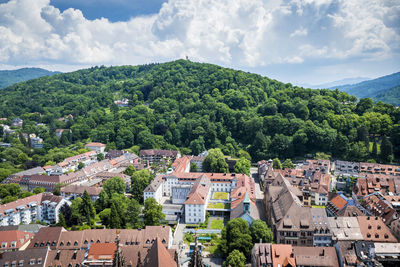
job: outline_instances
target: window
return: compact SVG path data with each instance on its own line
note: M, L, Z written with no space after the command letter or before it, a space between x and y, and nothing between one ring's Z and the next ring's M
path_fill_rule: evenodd
M7 242L2 242L2 243L1 247L4 248L8 247L7 246Z
M21 260L20 259L18 266L23 266L23 262L25 261Z
M29 263L30 265L34 265L35 263L35 259L31 259Z

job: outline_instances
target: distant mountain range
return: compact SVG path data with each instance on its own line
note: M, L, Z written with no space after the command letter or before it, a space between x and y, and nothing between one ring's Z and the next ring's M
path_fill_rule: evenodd
M388 103L395 105L400 105L400 71L389 75L370 80L369 80L354 84L349 84L329 87L329 89L338 89L346 92L359 98L364 98L368 97L376 101L380 101Z
M350 85L363 82L364 81L370 80L370 78L364 77L357 77L355 78L347 78L335 81L317 85L312 85L306 84L308 85L303 85L303 87L311 88L313 89L328 88L345 85Z
M52 75L62 73L60 72L54 72L39 68L20 68L22 69L12 70L0 70L0 89L2 89L17 83L40 77L46 76L50 76Z

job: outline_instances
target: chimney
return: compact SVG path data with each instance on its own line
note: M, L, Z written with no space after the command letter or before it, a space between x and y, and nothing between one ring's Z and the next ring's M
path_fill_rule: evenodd
M325 249L323 247L321 254L320 252L320 256L325 256Z

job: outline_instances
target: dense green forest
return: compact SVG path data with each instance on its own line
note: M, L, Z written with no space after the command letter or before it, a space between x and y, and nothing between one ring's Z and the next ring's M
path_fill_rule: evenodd
M21 82L40 77L45 76L50 76L61 72L54 72L39 68L21 68L23 69L13 70L0 70L0 89L1 89L19 82Z
M385 102L386 103L390 103L396 106L400 106L400 85L399 85L376 95L373 100Z
M197 154L208 148L219 148L227 155L237 156L245 150L249 152L253 161L278 157L282 159L301 157L318 152L323 152L337 158L361 161L379 161L383 162L398 161L400 157L400 110L391 105L380 102L374 104L371 99L361 99L358 103L357 98L339 90L324 90L306 89L286 84L258 75L207 64L194 63L186 60L180 60L167 63L136 66L98 67L26 81L4 89L0 97L0 117L8 118L7 124L17 116L24 120L23 130L16 130L26 133L35 133L44 139L44 148L31 150L22 138L4 137L15 144L13 148L2 149L0 156L14 162L14 167L28 159L24 155L17 161L20 152L13 150L13 156L9 156L9 149L19 149L28 156L30 161L36 161L42 165L49 161L59 161L64 155L82 147L82 143L88 139L107 144L107 148L123 149L133 147L143 149L150 148L179 149L185 154ZM57 128L72 129L58 140L54 135ZM123 98L129 99L129 107L119 107L113 102ZM71 113L74 119L59 120ZM47 125L37 126L39 122Z

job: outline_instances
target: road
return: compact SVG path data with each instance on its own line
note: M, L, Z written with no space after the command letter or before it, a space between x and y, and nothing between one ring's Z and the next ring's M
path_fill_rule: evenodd
M250 169L250 174L252 178L253 178L255 182L256 200L256 205L258 210L259 218L262 220L266 221L266 217L264 201L264 192L263 192L261 187L260 186L258 176L258 169L254 167L253 167L251 168Z

